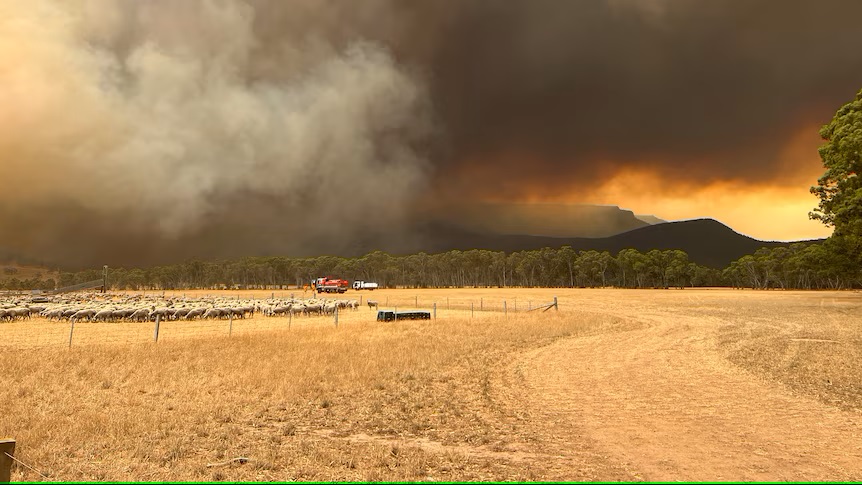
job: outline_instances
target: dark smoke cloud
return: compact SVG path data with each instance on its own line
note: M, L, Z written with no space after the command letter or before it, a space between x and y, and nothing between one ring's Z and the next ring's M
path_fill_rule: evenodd
M851 0L808 2L767 1L693 2L678 0L515 1L265 1L133 2L77 1L0 4L0 177L6 184L0 196L0 246L72 264L144 264L195 257L342 252L379 237L411 238L394 230L419 218L418 202L457 199L514 198L585 190L624 170L648 171L686 185L738 180L741 185L782 184L802 169L780 161L786 140L802 128L823 122L862 85L862 58L858 54L862 3Z
M635 2L562 2L540 1L471 3L443 35L433 63L437 77L434 89L441 115L452 137L453 154L446 167L457 172L468 163L470 173L487 173L490 180L480 191L494 191L495 181L537 179L550 191L556 182L565 188L581 188L599 182L611 173L650 161L653 169L673 178L701 182L732 179L769 183L782 174L775 167L784 141L803 125L825 123L839 104L850 98L862 83L862 60L855 48L862 29L856 20L862 13L860 2L699 2L677 1Z

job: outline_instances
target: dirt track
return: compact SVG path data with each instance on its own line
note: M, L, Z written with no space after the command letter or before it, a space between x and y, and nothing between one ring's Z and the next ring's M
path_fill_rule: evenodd
M833 407L807 396L796 395L784 385L750 373L728 362L717 345L719 330L730 322L722 317L721 301L697 301L684 311L662 311L660 302L645 300L626 305L641 305L640 311L610 307L587 309L639 320L642 328L620 333L565 339L521 355L506 371L524 382L523 395L532 426L544 429L549 454L559 456L555 467L561 477L593 477L598 479L671 480L862 480L862 415ZM606 468L585 473L583 455L585 446L609 464ZM805 318L792 308L774 309L755 301L748 310L760 308L778 322L783 314Z

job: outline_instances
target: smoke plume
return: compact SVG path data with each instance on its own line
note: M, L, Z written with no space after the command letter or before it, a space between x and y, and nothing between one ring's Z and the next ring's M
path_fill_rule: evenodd
M4 242L56 253L61 245L102 248L107 240L143 239L141 259L148 259L147 248L168 241L207 246L202 239L220 225L229 227L218 243L229 246L249 238L238 233L278 234L288 248L398 223L425 178L429 163L419 147L431 137L434 123L424 82L393 59L385 44L359 39L337 46L311 32L298 39L284 39L264 47L273 52L260 56L261 40L254 28L260 12L242 2L68 3L64 2L33 4L17 2L5 6L0 32L5 69L1 72L0 177L7 185L0 194L3 211Z

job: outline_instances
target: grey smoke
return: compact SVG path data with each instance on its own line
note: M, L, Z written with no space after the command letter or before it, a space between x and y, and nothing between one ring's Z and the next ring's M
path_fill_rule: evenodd
M199 2L87 3L12 4L20 26L0 25L3 39L19 38L29 56L14 56L33 67L0 79L0 85L29 84L5 108L11 117L29 118L27 127L4 126L0 143L6 150L0 173L3 179L27 182L0 195L8 213L30 213L18 230L5 233L7 243L32 242L31 231L71 244L86 244L85 234L136 232L158 246L159 239L178 240L193 236L215 224L260 218L261 231L279 229L294 247L335 234L348 234L397 223L426 179L429 163L419 148L433 135L433 115L424 82L395 60L384 45L359 38L337 46L310 31L303 39L282 39L262 61L254 23L259 13L244 2L204 1ZM91 216L78 217L70 235L58 232L56 223L46 226L44 217L69 219L68 208ZM39 205L41 217L32 210Z

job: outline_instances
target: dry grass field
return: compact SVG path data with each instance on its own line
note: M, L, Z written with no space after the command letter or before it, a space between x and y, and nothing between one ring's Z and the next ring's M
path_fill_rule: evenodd
M403 309L437 306L437 320L378 323L369 307L340 315L338 328L331 318L258 318L246 320L203 322L162 322L158 344L152 342L152 323L82 323L76 326L72 347L68 349L69 323L40 321L0 323L0 396L4 405L0 435L17 438L16 456L48 477L16 465L12 480L224 480L228 481L349 480L862 480L862 294L851 292L800 292L712 290L465 289L461 290L381 290L361 295ZM560 311L523 311L559 296ZM247 297L253 292L223 292Z

